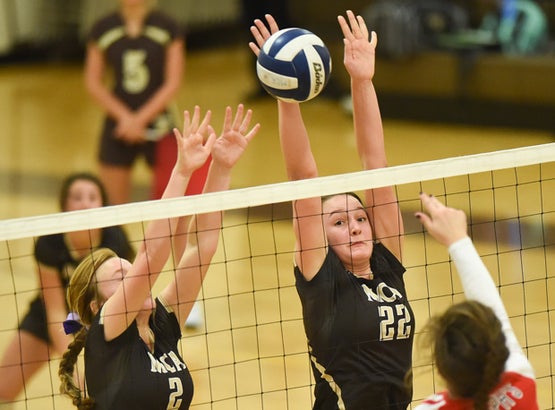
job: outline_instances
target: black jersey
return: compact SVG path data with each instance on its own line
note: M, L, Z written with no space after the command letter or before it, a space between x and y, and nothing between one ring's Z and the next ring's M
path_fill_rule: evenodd
M40 264L56 269L60 278L65 293L70 277L81 260L74 259L64 239L64 235L60 233L39 237L35 243L34 254L36 261ZM20 323L20 329L24 330L32 334L45 341L50 342L47 325L47 317L42 297L40 294L31 302L30 309ZM120 226L102 228L101 242L98 247L103 247L111 249L120 257L133 260L134 252L124 231Z
M305 280L299 268L295 266L296 286L302 305L305 331L308 339L311 363L316 383L314 409L405 409L410 404L412 393L409 381L408 389L406 377L411 368L412 345L415 326L414 316L408 301L403 280L404 266L380 243L375 243L370 262L374 278L370 280L359 278L346 270L331 247L323 264L316 276L310 281Z
M103 52L107 62L114 72L114 93L132 109L136 110L148 100L160 87L164 83L166 66L166 48L172 41L183 36L181 29L175 20L158 11L152 11L145 19L142 31L138 36L131 37L126 33L124 20L118 12L112 13L101 19L93 25L88 39L95 43Z
M150 324L155 336L154 352L152 353L140 337L135 321L120 335L112 341L106 342L100 312L95 318L89 330L85 346L85 372L89 396L95 400L95 410L118 410L122 409L147 410L188 409L193 395L193 383L189 371L178 350L177 345L182 334L175 314L171 312L157 299L156 308L150 319Z
M39 237L36 242L34 252L36 261L40 264L54 268L58 271L62 282L65 288L73 271L81 261L73 258L64 238L64 234L59 233ZM133 258L134 252L123 229L119 226L106 227L102 229L101 240L98 247L108 248L113 250L117 255L123 258L129 259Z

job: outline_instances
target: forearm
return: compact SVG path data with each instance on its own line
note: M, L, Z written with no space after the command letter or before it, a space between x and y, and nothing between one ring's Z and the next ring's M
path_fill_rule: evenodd
M449 252L459 274L466 297L471 300L475 300L491 308L501 322L503 330L505 334L507 345L511 352L520 352L521 348L511 326L508 316L503 303L496 286L483 262L469 237L461 239L449 246Z
M151 122L162 112L167 108L178 91L181 84L184 67L184 43L182 39L175 39L168 47L166 51L165 72L165 79L162 85L143 106L138 109L136 113L139 120L145 127Z
M89 93L108 115L116 121L124 117L132 114L132 112L126 104L115 96L112 92L103 85L95 84L87 84L87 88Z
M281 148L285 163L289 180L296 180L317 177L317 167L312 153L309 139L302 116L299 104L278 101L279 117L279 129Z
M135 112L137 119L137 121L145 127L154 120L155 120L158 115L167 109L178 90L179 85L172 81L163 86L142 106Z
M387 162L385 151L383 127L379 105L375 89L370 79L362 80L357 80L351 79L351 87L353 103L353 112L354 126L358 153L364 169L370 169L381 168L387 166Z
M57 353L61 354L66 350L68 345L71 340L63 331L63 322L67 316L67 310L65 300L65 295L61 283L58 279L56 273L48 273L45 271L49 268L41 267L41 273L42 298L45 307L46 317L46 322L51 345Z

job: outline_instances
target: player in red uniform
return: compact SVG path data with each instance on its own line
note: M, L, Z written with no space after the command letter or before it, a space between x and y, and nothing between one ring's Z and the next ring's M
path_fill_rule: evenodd
M431 396L418 406L416 410L537 410L538 406L533 368L519 345L496 287L467 233L466 217L463 211L446 207L433 196L422 194L421 198L425 211L416 214L429 233L439 242L447 247L459 274L467 301L453 305L440 316L433 318L427 326L435 363L440 374L446 382L447 390Z

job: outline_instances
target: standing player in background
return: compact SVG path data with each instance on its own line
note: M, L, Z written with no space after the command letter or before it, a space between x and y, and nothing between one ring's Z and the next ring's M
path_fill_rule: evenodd
M175 140L171 132L175 121L169 108L182 82L185 52L183 32L175 20L155 9L155 0L119 0L118 10L98 20L89 32L85 69L85 79L87 90L107 114L103 126L98 156L100 168L99 174L106 187L110 203L116 205L130 202L132 167L138 157L143 156L150 167L154 169L152 195L155 199L161 196L172 169L176 151ZM198 193L202 191L208 167L208 161L192 179L188 193ZM104 79L110 68L113 73L113 89Z
M76 326L75 341L70 344L60 364L61 391L70 397L74 405L81 409L93 408L97 410L120 409L148 410L159 409L188 409L193 395L193 383L190 373L179 352L178 342L181 337L181 325L191 310L218 245L222 220L222 212L212 212L198 215L152 221L147 225L141 247L132 263L105 249L95 252L78 266L69 285L67 297L70 309L78 315L81 327ZM259 123L249 130L252 112L239 105L234 119L230 106L226 110L222 134L217 138L210 124L210 111L201 122L200 110L197 106L191 119L186 111L182 134L175 129L178 148L178 157L163 197L174 198L182 196L194 170L203 165L210 152L213 158L205 186L205 193L229 189L232 169L242 155L259 128ZM154 300L151 291L168 259L172 248L177 262L174 277ZM75 383L73 375L77 358L83 347L88 398Z
M467 301L452 305L441 315L431 319L424 329L439 373L446 382L447 390L432 396L415 408L419 410L538 410L533 368L521 348L511 326L508 316L493 280L467 234L466 216L463 211L446 207L433 196L421 194L421 200L425 211L415 214L432 237L447 248L459 275Z
M365 191L366 206L352 193L298 200L293 203L293 220L296 239L294 268L297 290L302 303L305 330L308 340L311 363L316 384L314 409L355 409L404 410L411 403L412 381L405 378L412 366L412 345L415 323L407 297L403 276L405 269L401 263L403 224L395 192L392 186ZM364 169L373 169L387 166L382 123L377 98L372 81L374 73L376 34L372 32L371 41L364 19L347 10L347 19L339 15L338 20L344 36L344 64L350 76L354 111L354 126L358 151ZM289 179L297 180L317 177L318 172L301 112L299 103L278 101L279 129L282 150ZM272 15L265 15L268 27L259 19L251 28L256 44L251 42L250 47L257 56L266 39L280 29Z
M40 237L36 240L34 254L37 264L40 288L40 293L34 298L20 324L19 329L9 343L0 363L0 403L14 401L23 390L27 382L52 358L61 356L71 339L63 333L61 325L68 313L65 297L68 282L77 264L93 250L99 247L109 248L121 257L132 259L134 252L122 228L118 226L48 235ZM94 175L87 173L76 173L70 175L63 181L59 197L60 210L64 212L95 208L109 205L106 192L100 180Z

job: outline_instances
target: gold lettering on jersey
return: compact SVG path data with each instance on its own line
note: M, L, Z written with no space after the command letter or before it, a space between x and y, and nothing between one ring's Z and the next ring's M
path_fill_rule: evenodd
M390 287L386 283L381 282L377 287L375 292L363 283L362 288L367 296L369 301L383 302L390 303L403 298L402 294L394 288ZM388 292L384 292L387 288Z
M154 373L176 373L186 369L186 365L179 357L175 352L171 351L168 353L163 355L158 359L149 352L147 353L151 361L151 367L150 371Z

